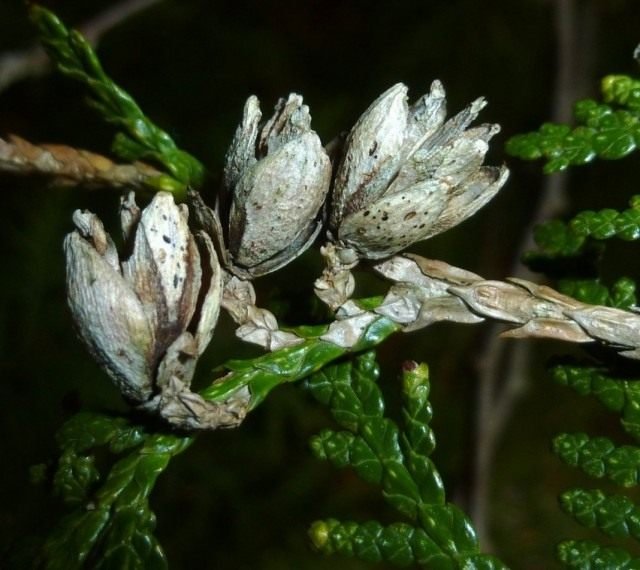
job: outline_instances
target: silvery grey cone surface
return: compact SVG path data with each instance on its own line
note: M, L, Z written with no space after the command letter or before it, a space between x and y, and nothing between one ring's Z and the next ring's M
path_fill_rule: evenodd
M466 129L486 103L482 97L446 122L446 94L440 81L434 81L429 92L410 107L407 102L407 86L396 84L380 96L359 119L347 138L345 151L336 172L329 224L332 237L339 245L355 251L358 257L366 259L380 259L401 251L411 244L447 230L472 215L492 198L503 185L508 175L507 168L483 166L489 139L500 130L498 125L483 125L470 129Z
M262 125L259 101L254 95L245 104L243 117L226 156L220 207L223 220L227 217L226 240L230 270L242 277L250 278L274 271L301 254L312 244L322 227L320 210L329 189L331 174L330 162L317 134L311 128L311 115L301 96L291 93L287 100L281 99L276 106L274 115Z
M374 101L357 122L347 137L343 154L336 170L330 210L328 235L329 243L321 250L327 265L322 275L315 283L316 295L334 311L351 297L355 284L351 271L360 259L376 260L391 256L412 244L447 230L468 218L489 201L505 183L508 176L506 167L483 166L483 161L489 147L489 140L500 130L498 125L488 124L467 128L486 104L482 97L447 121L445 92L440 81L433 81L430 91L410 106L407 101L407 87L397 83Z
M558 338L574 342L600 341L617 347L625 357L640 358L640 316L631 312L583 304L543 286L523 281L487 281L465 270L415 256L393 256L412 243L440 233L466 219L493 197L507 179L506 167L483 166L489 140L498 130L497 124L467 128L485 104L481 98L446 122L445 95L441 84L435 80L429 93L409 107L406 87L398 83L378 98L365 112L348 135L336 163L332 192L328 199L332 175L331 161L311 127L309 109L295 93L277 103L273 117L262 124L258 100L251 96L226 157L222 194L215 211L206 206L197 192L190 195L191 209L203 231L190 232L187 206L175 204L172 195L160 191L142 212L131 194L121 202L121 230L132 253L122 258L95 214L77 211L73 217L77 229L65 239L69 303L81 338L127 399L183 429L212 429L237 425L247 412L249 394L244 387L232 399L216 405L189 391L197 360L209 343L222 305L239 325L237 335L272 351L302 342L293 332L280 331L274 314L257 307L251 279L282 267L311 245L326 222L328 240L321 250L328 266L315 284L316 294L337 313L322 340L352 348L372 321L384 315L409 331L443 320L474 324L488 317L516 325L505 336ZM374 269L393 284L379 309L367 312L350 299L354 285L352 269L361 259L382 260ZM214 242L225 267L218 262Z
M131 194L121 202L121 226L124 239L131 248L131 255L121 260L113 241L98 218L93 213L76 211L73 217L77 229L66 237L64 247L66 256L68 300L80 337L126 398L182 425L233 422L233 418L189 391L197 360L209 343L218 318L222 289L222 272L210 237L204 232L193 234L189 231L186 205L175 205L172 194L159 191L143 211L138 208Z
M510 327L500 335L509 338L547 338L577 343L600 342L618 351L621 356L640 360L640 314L611 307L587 304L562 294L549 287L518 278L511 278L506 281L488 280L465 270L451 266L442 261L430 260L413 254L402 254L379 263L374 268L380 275L394 283L380 306L374 311L403 325L406 331L416 330L440 321L448 321L471 324L490 319L506 323Z

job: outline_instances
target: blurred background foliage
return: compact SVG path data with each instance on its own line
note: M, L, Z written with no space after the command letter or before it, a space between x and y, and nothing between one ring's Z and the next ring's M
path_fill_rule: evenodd
M408 84L414 98L427 91L434 77L443 80L452 113L482 94L491 103L480 118L504 126L492 146L492 163L508 162L512 179L494 201L470 221L411 250L497 279L508 275L542 186L541 166L508 159L502 149L508 136L533 129L550 117L558 43L553 19L557 0L449 0L378 2L349 0L247 1L163 0L122 23L103 37L97 50L108 73L134 96L145 112L209 168L211 175L204 197L212 202L223 157L248 95L257 94L266 110L290 91L302 93L311 108L314 127L326 142L350 126L377 95L398 80ZM29 484L29 466L53 456L54 431L78 409L124 410L119 396L76 339L64 297L64 271L61 244L74 209L87 207L114 225L117 197L113 193L47 188L39 180L27 180L0 175L3 262L0 286L0 432L2 436L2 483L0 487L0 567L26 568L37 543L60 513L44 488ZM361 562L320 558L309 549L305 528L317 517L391 520L378 492L347 471L338 472L312 458L308 450L308 437L329 423L329 416L297 385L279 388L238 430L205 435L162 476L152 501L158 517L158 535L173 568L251 569L318 568L366 568ZM557 509L557 495L580 478L550 453L553 433L598 427L598 433L620 434L616 418L553 383L544 370L549 354L571 350L559 344L535 344L531 384L517 401L497 448L490 490L492 548L508 565L525 569L554 567L554 543L577 533L575 525ZM483 364L487 328L440 325L412 335L397 335L380 348L384 385L391 407L398 403L400 362L410 358L430 363L438 447L434 456L453 500L468 507L476 439L474 422L478 376ZM0 93L0 136L15 132L34 142L59 142L106 153L112 133L82 103L80 88L55 74L19 82ZM638 41L638 5L631 0L574 0L576 9L589 17L589 53L578 53L578 62L589 62L583 84L576 87L575 97L596 95L599 78L610 72L636 73L631 54ZM259 300L292 325L321 319L311 298L312 282L321 269L315 249L281 272L257 281ZM567 215L586 207L625 207L629 195L637 192L638 156L614 164L598 163L572 172ZM21 1L1 0L0 5L0 53L30 47L35 40ZM230 320L224 317L198 374L202 384L211 378L211 368L229 358L258 354L234 340ZM114 2L68 0L44 3L70 25L81 25ZM629 259L631 245L621 244L603 272L612 279L622 274L640 278ZM361 294L381 291L379 282L361 273Z

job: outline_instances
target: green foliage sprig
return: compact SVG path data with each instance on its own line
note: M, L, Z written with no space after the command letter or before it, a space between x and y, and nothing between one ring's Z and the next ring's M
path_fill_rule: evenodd
M574 115L578 126L574 128L567 125L547 123L543 124L538 131L515 136L508 141L506 149L508 153L526 160L547 159L543 172L550 173L564 170L570 166L587 164L597 158L606 159L621 159L636 150L640 141L640 107L638 103L639 91L637 81L628 76L614 75L603 78L601 89L606 104L590 99L577 102L574 109Z
M545 254L552 256L571 256L580 252L588 238L599 240L604 240L616 238L626 241L634 241L640 239L640 196L635 195L629 200L630 208L622 211L618 211L609 208L598 211L583 211L576 215L573 219L566 223L556 220L544 223L535 228L534 235L535 241Z
M158 477L167 466L171 458L187 449L194 439L183 434L148 431L125 418L83 413L73 417L62 427L57 436L60 454L52 479L55 492L72 510L56 527L43 548L43 563L46 568L73 570L100 563L100 568L165 568L167 562L154 535L155 519L147 501ZM283 383L301 380L349 352L319 338L327 327L306 327L297 331L309 338L302 344L248 360L232 360L224 368L229 372L201 393L209 400L221 402L245 386L251 392L251 408L261 403L271 390ZM361 342L350 351L359 351L370 349L398 330L398 325L384 317L378 317L364 332ZM107 450L114 464L100 472L97 467L97 454ZM370 305L370 301L362 300L363 305Z
M192 439L168 434L150 433L122 418L82 412L67 422L59 432L57 438L61 454L53 478L53 490L72 508L50 535L43 548L42 565L51 570L89 567L105 569L128 568L166 568L166 559L154 536L155 516L149 506L149 495L158 477L168 465L170 459L190 445ZM113 465L102 473L98 470L96 454L104 447L113 455Z
M562 494L561 499L561 506L565 512L576 519L579 523L588 528L596 528L608 536L626 538L631 537L637 540L640 536L640 510L628 497L620 495L607 495L599 490L573 489Z
M606 478L626 489L637 485L640 466L640 445L617 445L607 437L591 437L583 433L562 433L554 438L553 447L555 453L567 464L596 479ZM640 384L637 379L613 377L605 368L578 364L564 364L552 368L553 376L559 383L569 386L582 396L593 395L609 410L620 414L620 421L624 430L636 440L640 442ZM619 538L638 537L640 518L637 507L629 498L622 495L607 496L599 489L588 490L576 488L561 494L560 503L564 511L580 524L588 528L597 528L608 536ZM613 548L586 541L562 541L559 546L559 558L568 566L574 568L588 568L591 563L607 570L621 568L637 568L640 561L623 548Z
M579 101L575 107L576 127L546 123L538 131L513 137L507 144L507 152L527 160L545 158L544 172L551 173L597 159L619 159L636 150L640 141L640 81L627 76L611 75L602 80L602 103L591 100ZM636 304L636 283L628 277L619 278L609 289L598 277L586 280L572 263L572 258L588 261L592 273L606 254L604 241L613 238L629 241L640 239L640 197L631 196L629 209L619 211L609 208L598 211L581 211L568 222L553 220L536 227L534 238L540 250L524 257L530 264L544 267L545 261L564 264L563 280L559 284L562 292L582 301L633 310ZM593 395L609 410L619 414L622 427L636 441L640 441L640 383L636 377L615 375L605 364L569 362L553 367L552 374L556 381L571 388L582 396ZM596 479L604 478L625 488L637 485L640 465L640 447L636 445L617 445L607 437L593 437L584 433L561 433L553 439L553 451L567 464ZM600 489L575 488L564 492L560 498L561 508L582 526L599 530L608 537L637 539L640 534L640 519L637 506L626 495L606 494ZM609 546L586 540L565 540L558 545L559 560L569 568L610 570L640 568L640 561L623 548Z
M593 395L609 410L621 414L621 424L626 431L637 440L640 441L640 382L636 379L617 378L608 374L606 369L586 365L574 364L566 364L557 366L552 369L553 376L556 381L571 388L582 396Z
M640 558L635 558L622 548L615 547L603 546L595 542L587 540L569 540L560 544L558 548L558 555L560 560L569 568L581 569L592 568L618 570L632 570L640 567Z
M188 153L178 148L170 136L151 121L128 93L117 85L104 71L94 51L85 38L77 31L68 29L52 12L38 5L30 7L30 15L39 32L41 41L60 72L82 84L88 92L88 103L99 112L102 118L119 129L114 139L112 149L117 156L126 161L149 160L163 167L170 175L152 178L149 183L154 190L165 190L183 195L187 186L200 186L204 177L204 168L200 162Z
M595 478L606 478L615 483L624 487L631 487L637 485L640 480L640 448L628 445L616 446L610 439L603 437L590 437L584 433L563 433L555 437L553 441L554 452L568 465L579 468L588 475Z
M506 568L498 559L480 553L476 536L469 520L456 506L446 502L442 480L429 456L435 446L435 439L429 425L432 413L428 400L429 390L427 366L411 364L405 367L403 378L403 428L385 415L384 401L377 383L379 369L375 361L375 353L368 352L351 361L333 365L313 375L307 385L316 399L329 407L334 418L343 430L325 430L312 439L311 446L317 457L327 460L337 467L352 467L364 481L381 485L384 499L411 522L384 526L376 521L363 522L340 522L334 519L318 521L311 526L310 535L315 546L325 554L340 553L371 562L385 561L400 566L415 564L431 568Z

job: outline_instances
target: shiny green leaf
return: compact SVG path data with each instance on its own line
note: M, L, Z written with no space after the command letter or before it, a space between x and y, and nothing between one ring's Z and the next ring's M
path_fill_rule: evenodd
M640 539L640 509L627 497L620 495L606 495L598 489L593 490L573 489L562 494L561 499L561 505L564 511L585 527L590 528L597 528L606 535L614 537L630 537Z
M617 484L626 487L636 486L640 480L640 447L627 445L616 447L609 439L602 437L590 438L587 434L581 433L574 434L560 434L553 439L553 448L555 453L570 466L577 467L592 477L600 478L605 477Z
M640 567L640 558L633 558L628 552L621 548L602 546L592 541L582 540L579 541L573 540L561 542L558 548L558 555L561 561L570 568L574 568L578 570L590 569L597 570L634 570Z
M191 155L177 148L170 136L147 118L131 96L118 86L107 76L90 44L76 30L69 31L53 13L38 5L31 5L30 15L39 32L41 41L60 72L83 85L87 91L89 104L97 110L104 120L115 125L118 130L112 147L115 154L126 161L145 160L152 161L165 169L173 180L169 184L169 176L165 181L156 180L152 184L184 193L187 186L200 186L204 177L204 169L201 163Z
M577 102L574 113L576 119L580 124L573 129L568 126L548 123L543 124L538 131L514 136L507 142L506 149L507 153L525 160L547 159L543 171L550 173L561 171L572 165L582 165L592 161L597 157L604 159L619 159L634 151L640 141L640 117L638 107L630 106L626 109L616 109L589 99Z

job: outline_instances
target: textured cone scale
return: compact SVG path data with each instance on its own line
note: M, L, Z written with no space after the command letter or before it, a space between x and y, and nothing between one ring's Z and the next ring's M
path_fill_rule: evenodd
M64 245L67 263L68 302L80 335L91 352L114 381L124 396L138 403L145 402L177 378L183 386L189 386L196 361L209 342L218 317L222 287L221 271L210 238L204 234L192 235L188 228L186 208L177 206L169 193L157 193L143 212L137 207L131 194L121 205L122 229L126 239L131 245L131 253L127 259L121 260L111 239L96 216L88 212L75 211L74 219L77 229L66 237Z
M407 87L398 83L379 97L360 118L348 136L343 156L336 173L330 217L330 235L340 248L355 251L359 258L374 259L388 257L414 243L447 230L470 216L490 200L506 181L508 170L503 167L482 166L490 138L499 131L498 125L483 125L470 129L466 129L486 103L480 98L445 123L446 103L444 90L440 82L434 81L430 92L410 107L407 103Z
M220 206L222 218L228 222L227 240L228 264L231 271L241 277L250 278L271 272L281 267L299 255L312 244L322 225L320 210L328 191L331 177L331 164L318 136L311 128L309 110L299 95L291 94L287 100L281 99L276 106L274 115L262 126L259 103L256 97L250 97L245 106L243 118L226 156L223 200Z

